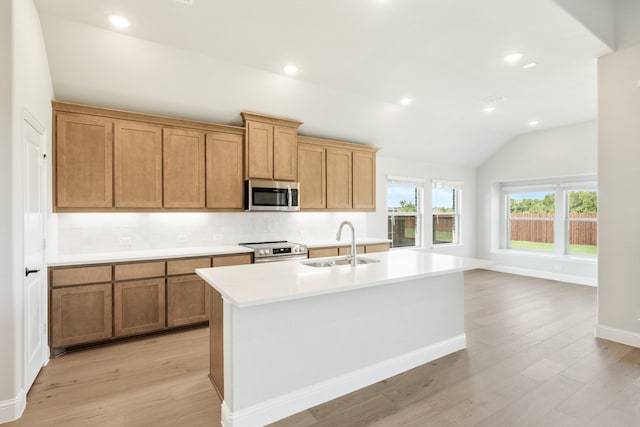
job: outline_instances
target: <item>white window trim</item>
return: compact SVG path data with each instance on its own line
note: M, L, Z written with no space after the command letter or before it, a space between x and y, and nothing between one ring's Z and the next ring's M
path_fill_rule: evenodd
M433 228L431 232L430 240L432 249L463 247L462 230L462 220L461 222L463 208L462 197L464 182L454 180L432 179L432 192L433 192L433 189L452 189L456 191L456 210L453 212L455 221L455 229L457 240L450 243L433 243ZM431 223L431 227L433 227L433 217L441 215L451 215L451 213L445 213L433 212L433 193L432 193L431 210L432 219Z
M387 218L391 216L395 217L400 216L416 216L416 230L415 232L416 240L414 248L422 248L424 239L423 237L424 231L424 185L426 181L424 178L393 176L387 176L387 189L389 184L397 185L401 185L418 188L416 206L417 212L413 213L409 212L389 212L387 207ZM397 249L410 248L410 246L403 246L399 247L391 247L392 250ZM391 246L394 242L390 242Z
M552 184L549 180L541 180L539 184L533 183L529 184L520 182L512 184L506 183L501 183L501 208L500 229L502 234L500 242L499 252L525 254L591 260L598 257L594 255L569 253L570 239L570 221L598 222L598 218L591 218L569 219L569 193L573 191L590 190L597 189L597 182L591 176L589 180L561 179ZM513 249L509 247L510 239L510 209L508 199L509 195L515 193L553 191L555 195L555 209L554 218L539 218L535 220L554 221L554 250L550 252L541 251L532 249ZM518 219L526 222L527 218Z

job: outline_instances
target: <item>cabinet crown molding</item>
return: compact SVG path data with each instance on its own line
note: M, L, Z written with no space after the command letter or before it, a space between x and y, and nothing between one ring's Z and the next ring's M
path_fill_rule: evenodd
M240 113L246 126L246 121L253 121L275 125L291 127L298 129L297 128L304 123L303 122L292 119L276 117L257 113L243 111Z
M298 135L298 143L313 144L325 147L343 148L353 150L367 151L372 152L376 152L380 150L380 147L368 145L357 143L334 140L315 137L306 136Z

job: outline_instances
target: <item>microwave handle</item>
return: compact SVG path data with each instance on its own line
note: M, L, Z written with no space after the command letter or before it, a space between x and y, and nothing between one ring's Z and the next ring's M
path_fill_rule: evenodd
M287 191L288 204L288 208L291 209L292 207L292 192L290 186Z

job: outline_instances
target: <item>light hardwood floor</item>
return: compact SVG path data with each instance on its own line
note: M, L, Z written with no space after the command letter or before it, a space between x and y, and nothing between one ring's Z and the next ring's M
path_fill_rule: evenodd
M596 288L479 270L465 274L465 305L468 348L464 350L277 422L276 427L372 426L640 426L640 350L592 337L595 320ZM7 426L214 426L220 424L220 403L207 378L207 329L198 329L72 353L51 361L39 376L28 397L27 409L22 419Z

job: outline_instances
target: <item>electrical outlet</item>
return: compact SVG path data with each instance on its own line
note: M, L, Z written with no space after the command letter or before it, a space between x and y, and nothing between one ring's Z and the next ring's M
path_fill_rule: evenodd
M223 239L224 238L222 233L215 233L213 236L214 241L222 241Z
M188 238L187 234L178 234L176 240L179 243L183 243L187 242Z
M132 245L132 237L128 236L122 236L118 238L118 245L123 247L127 247Z

